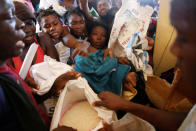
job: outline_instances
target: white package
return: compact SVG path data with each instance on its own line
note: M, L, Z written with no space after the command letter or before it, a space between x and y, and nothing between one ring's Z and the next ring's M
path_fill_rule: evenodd
M30 74L33 79L34 77L35 82L40 86L40 89L38 90L36 90L38 95L43 95L48 92L51 88L53 84L56 79L57 78L61 75L68 72L73 71L73 68L70 66L66 64L59 62L54 59L50 58L50 57L45 55L44 58L44 62L37 64L33 65L30 70Z

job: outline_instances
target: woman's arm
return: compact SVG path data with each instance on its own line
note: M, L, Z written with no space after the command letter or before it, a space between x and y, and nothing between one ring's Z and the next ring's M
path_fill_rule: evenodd
M123 99L121 97L114 94L110 92L103 92L98 95L99 97L102 101L98 101L93 104L96 106L103 106L108 108L112 110L123 110L131 113L149 122L159 130L162 131L176 131L179 127L185 118L187 114L183 113L178 113L165 111L156 109L142 105L130 102Z

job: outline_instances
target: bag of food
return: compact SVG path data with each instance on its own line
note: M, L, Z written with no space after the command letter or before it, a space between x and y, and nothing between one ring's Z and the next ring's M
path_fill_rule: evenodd
M79 131L88 130L95 131L103 127L102 121L104 121L110 124L116 120L117 120L116 114L112 111L102 107L96 107L92 106L92 103L100 100L96 94L93 91L88 84L88 82L83 78L79 78L76 80L70 80L66 85L60 96L56 106L52 121L50 130L52 131L52 130L60 125L62 126L62 125L74 128L78 130Z
M99 101L99 98L97 96L89 86L87 82L84 78L79 78L76 80L70 80L66 85L58 100L53 117L50 130L51 131L59 126L66 126L71 127L75 129L77 129L77 131L96 131L103 127L102 123L104 123L101 121L104 121L110 125L111 125L114 131L155 131L154 127L146 121L139 118L129 113L125 115L122 119L118 120L117 120L115 112L112 111L102 107L95 107L91 105L95 101Z

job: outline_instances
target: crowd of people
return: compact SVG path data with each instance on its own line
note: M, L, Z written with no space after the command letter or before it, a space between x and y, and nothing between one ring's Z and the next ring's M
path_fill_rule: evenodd
M0 30L0 119L0 130L49 130L50 126L50 120L46 113L39 105L41 103L52 96L59 95L59 91L63 89L65 85L69 80L76 79L81 76L87 79L89 84L101 100L94 103L94 106L103 106L111 110L129 112L149 122L158 130L177 130L181 131L188 130L192 131L196 129L195 124L196 119L195 114L195 105L188 115L188 113L177 113L165 111L150 107L145 105L151 103L145 91L145 81L143 72L135 70L133 63L125 57L115 57L112 52L108 47L109 38L116 12L121 8L122 0L48 0L32 1L28 0L22 1L0 0L0 22L2 26ZM176 28L178 35L171 49L172 53L178 57L178 65L182 72L184 77L191 85L185 88L181 88L178 90L194 104L196 100L195 81L195 59L195 39L194 35L195 29L195 23L196 2L193 0L172 0L170 16L172 25ZM44 54L60 62L73 66L75 70L61 75L54 82L51 89L45 95L39 96L34 89L39 90L39 86L31 76L29 71L24 81L19 75L25 57L32 43L38 45L37 51L32 63L32 65L44 62ZM146 39L148 40L150 59L152 60L154 40L155 40L156 23L156 19L158 15L159 0L137 0L142 5L150 5L154 10L147 34ZM122 90L130 90L130 86L136 88L138 92L136 96L130 101L125 100L120 96ZM100 130L113 131L110 125L105 124L105 127ZM106 70L111 70L115 66L117 72L110 75ZM67 127L60 127L54 130L58 130L75 130ZM102 66L101 71L92 72ZM151 60L149 64L153 66L153 62ZM103 84L106 80L110 81L106 84ZM96 78L91 73L96 74Z

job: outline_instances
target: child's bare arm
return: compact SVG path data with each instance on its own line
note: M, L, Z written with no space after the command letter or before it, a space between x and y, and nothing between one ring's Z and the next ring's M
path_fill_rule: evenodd
M37 35L39 35L40 43L39 43L42 48L44 51L44 53L52 58L57 59L55 60L59 60L59 57L54 45L53 41L52 40L48 34L42 32Z

